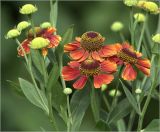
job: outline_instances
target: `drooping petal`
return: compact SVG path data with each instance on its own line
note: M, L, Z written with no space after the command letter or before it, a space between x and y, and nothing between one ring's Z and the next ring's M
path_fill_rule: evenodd
M118 65L123 65L124 64L123 60L120 59L116 56L111 56L113 57L109 57L108 60L111 60L109 61L114 62Z
M104 60L104 59L99 56L98 52L95 51L91 53L93 59L97 60L101 62Z
M65 44L64 47L64 52L68 52L76 50L79 48L80 48L80 46L79 42L75 42L73 43Z
M95 88L99 88L103 85L101 84L107 84L111 83L111 82L114 78L114 76L110 74L98 74L100 75L95 75L94 78L94 86Z
M122 47L128 49L132 50L133 52L134 48L127 42L123 42L125 43L122 43Z
M54 32L56 32L56 28L52 27L48 28L43 30L45 30L44 33L45 36L53 35Z
M62 69L62 75L64 79L64 80L68 81L76 79L79 75L80 77L80 71L78 69L72 68L68 66L64 66Z
M151 67L151 64L149 60L147 59L138 59L138 60L137 64L144 67L149 68Z
M81 65L76 61L71 61L67 64L71 67L73 68L77 68Z
M81 76L73 85L74 88L77 89L82 89L85 85L87 81L88 77L87 79L87 76Z
M101 67L102 71L109 73L112 73L116 71L117 70L117 66L116 63L112 62L108 60L106 60L101 63Z
M70 57L75 60L77 60L81 58L82 58L83 54L84 56L85 50L81 48L82 49L80 49L73 51L70 52Z
M140 52L135 51L137 52L135 52L137 57L138 58L142 57L142 53Z
M131 65L132 64L126 64L126 65L122 73L122 78L125 80L131 81L136 79L137 73L133 68Z
M78 62L81 62L85 60L89 57L89 55L88 51L85 51L85 52L82 57L82 58L79 59Z
M42 51L41 51L43 56L45 57L48 53L48 49L47 48L43 48Z
M49 36L47 39L51 42L50 43L47 48L53 48L59 45L60 41L61 41L61 37L58 35L51 35L53 36Z
M136 67L144 73L145 75L150 76L150 69L144 67L136 64Z

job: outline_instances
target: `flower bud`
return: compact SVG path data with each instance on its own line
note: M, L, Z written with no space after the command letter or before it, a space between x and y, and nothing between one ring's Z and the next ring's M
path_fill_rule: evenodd
M66 88L63 90L64 94L69 95L72 93L72 89L70 88Z
M123 0L124 4L128 6L135 6L136 5L138 1L136 0Z
M45 47L49 45L49 40L47 39L45 39L41 37L38 37L34 38L31 42L30 47L33 49L40 49Z
M121 31L123 28L123 24L122 23L117 21L118 22L114 22L111 26L111 30L115 32Z
M152 37L152 41L156 43L159 43L160 45L160 33L157 34Z
M137 22L144 22L145 21L145 17L144 14L140 13L136 13L135 15L134 13L134 17Z
M10 29L5 37L7 39L11 38L15 38L19 36L20 34L20 32L16 29L11 29L11 31Z
M102 84L101 89L102 92L106 90L107 89L107 85L106 84Z
M33 13L37 11L38 10L37 7L31 4L27 4L23 5L21 9L18 11L22 14L24 14L28 15Z
M51 23L47 22L45 22L41 24L40 27L44 29L47 28L51 27Z
M113 97L115 95L116 89L113 89L109 91L109 95ZM121 96L121 93L118 89L116 95L117 97Z
M138 94L142 93L142 90L139 88L138 87L135 91L136 94Z
M25 29L31 25L30 23L26 21L21 21L23 22L18 23L17 28L20 32L21 31Z

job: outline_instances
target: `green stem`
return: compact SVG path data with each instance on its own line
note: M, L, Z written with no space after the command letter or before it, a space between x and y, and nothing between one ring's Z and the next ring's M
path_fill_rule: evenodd
M123 43L125 40L125 38L122 32L119 32L120 37Z
M107 98L106 97L104 93L102 93L102 96L105 103L107 107L108 111L110 111L111 107L110 109L110 105Z
M134 27L133 20L134 22L133 17L133 7L131 7L130 16L130 26L131 40L131 44L134 45Z
M28 15L30 23L31 23L32 30L34 35L34 39L36 36L36 32L35 31L34 24L33 20L32 15Z
M128 126L127 131L131 131L132 129L133 124L135 117L135 112L136 111L132 110L131 114L130 114Z
M59 0L50 0L50 21L52 26L56 27L57 18L58 6L54 5L58 3L56 2ZM56 8L56 9L55 10L55 8Z

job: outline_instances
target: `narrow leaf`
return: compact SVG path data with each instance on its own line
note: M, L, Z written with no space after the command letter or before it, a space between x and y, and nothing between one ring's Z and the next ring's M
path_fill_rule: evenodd
M142 130L147 131L160 131L160 119L156 119L152 120L148 126L144 129Z
M125 123L123 119L121 119L117 121L117 127L119 132L123 132L127 130L126 129Z
M57 22L58 10L58 4L57 0L50 0L50 11L51 9L50 14L50 21L52 25L52 26L56 27Z

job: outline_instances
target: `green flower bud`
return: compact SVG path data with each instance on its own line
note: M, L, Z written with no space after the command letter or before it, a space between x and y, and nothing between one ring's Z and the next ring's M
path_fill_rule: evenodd
M107 85L106 84L102 84L101 89L102 92L106 90L107 89Z
M113 89L109 91L109 95L113 97L116 91L116 89ZM121 96L121 92L118 90L116 94L117 97Z
M136 94L138 94L142 93L142 90L139 88L138 87L135 91Z
M118 22L114 22L111 26L111 30L115 32L121 31L123 28L123 24L121 22L117 21Z
M138 1L136 0L123 0L124 4L128 6L135 6L136 5Z
M21 21L23 22L18 23L17 28L20 32L21 31L25 29L31 25L30 23L26 21Z
M141 13L138 13L134 14L134 17L137 22L144 22L145 20L145 15Z
M23 5L21 9L18 11L22 14L24 14L28 15L33 13L37 11L38 10L37 7L31 4L27 4Z
M70 88L66 88L63 90L64 94L69 95L72 93L72 89Z
M51 27L51 23L47 22L45 22L41 24L40 27L46 29L44 28L48 28Z
M160 45L160 33L158 34L157 34L152 37L152 41L156 43L159 43Z
M34 38L31 42L30 48L31 47L33 49L40 49L45 47L49 45L49 43L50 43L48 39L45 39L41 37L38 37Z
M10 29L5 37L6 39L15 38L19 36L20 34L20 32L16 29L11 29L11 31Z

